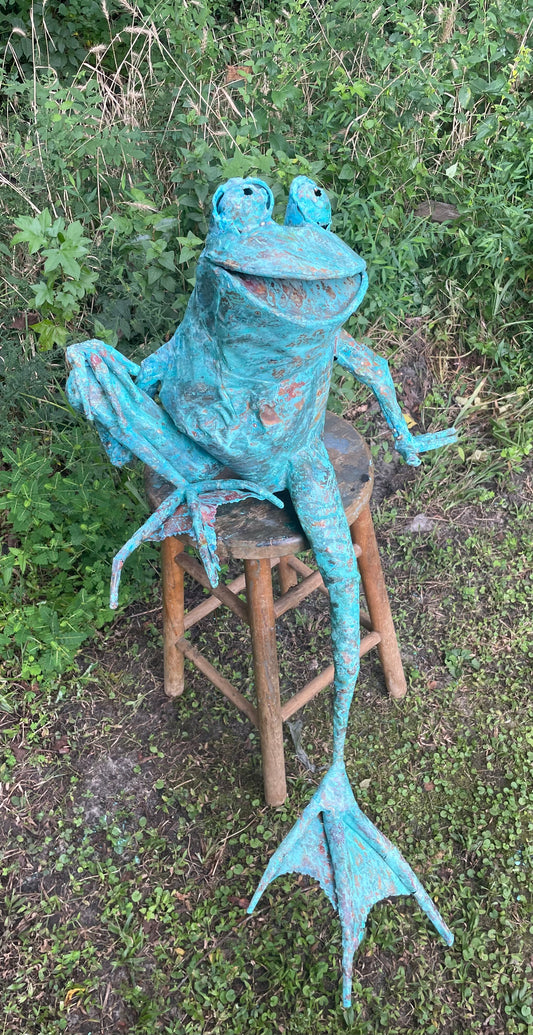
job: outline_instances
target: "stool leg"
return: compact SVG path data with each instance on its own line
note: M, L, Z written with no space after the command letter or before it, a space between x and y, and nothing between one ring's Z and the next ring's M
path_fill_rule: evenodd
M380 633L381 639L378 649L388 691L393 699L402 699L407 691L407 687L394 626L386 587L381 565L370 508L367 504L351 527L352 540L361 547L361 555L358 560L362 581L373 629Z
M175 556L184 550L183 544L174 537L168 537L162 541L161 554L163 606L164 673L164 689L167 696L173 698L180 696L184 688L184 656L175 646L176 642L184 633L184 572L175 562Z
M288 590L296 585L298 581L296 572L289 564L286 557L279 558L279 565L278 569L279 575L280 587L282 594L286 593Z
M278 666L276 644L275 621L270 560L245 560L245 571L249 617L251 631L259 729L262 755L265 796L268 805L281 805L286 799L286 784Z

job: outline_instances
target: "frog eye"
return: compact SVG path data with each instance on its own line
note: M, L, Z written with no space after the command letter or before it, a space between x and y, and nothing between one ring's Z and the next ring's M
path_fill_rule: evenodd
M238 233L250 231L270 221L274 200L270 188L261 180L254 178L233 178L218 188L213 198L213 223L222 232L232 231Z
M306 176L300 175L294 179L290 187L288 203L285 218L285 225L297 226L306 225L315 225L328 230L331 223L331 206L326 191L318 186L313 180Z

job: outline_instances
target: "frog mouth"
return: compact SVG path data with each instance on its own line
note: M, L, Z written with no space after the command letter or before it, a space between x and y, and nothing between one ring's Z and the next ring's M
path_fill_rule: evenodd
M332 320L345 320L358 306L364 276L360 273L340 278L313 281L284 278L269 278L237 272L231 272L232 279L239 281L241 287L258 303L282 316L286 316L296 322L328 323Z

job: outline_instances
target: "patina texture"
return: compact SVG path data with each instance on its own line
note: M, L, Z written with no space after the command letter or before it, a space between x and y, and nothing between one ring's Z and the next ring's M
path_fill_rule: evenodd
M72 404L94 421L112 463L120 465L137 456L176 488L114 559L111 606L116 606L120 570L126 558L141 542L186 532L194 537L209 579L216 586L219 565L214 528L215 511L219 505L253 496L283 505L274 493L287 490L329 592L335 675L332 766L297 824L274 855L250 905L251 912L267 884L281 873L300 872L316 877L340 915L343 933L344 1004L350 1005L353 957L371 904L391 895L413 894L449 945L453 937L403 857L359 810L348 783L343 760L348 716L359 668L359 573L335 474L322 439L333 361L338 361L374 392L394 437L396 448L409 464L418 465L420 453L456 440L454 429L434 435L412 436L401 413L387 363L341 329L363 299L368 283L365 262L329 230L331 211L326 192L304 176L292 183L284 226L273 221L273 196L268 186L258 179L233 179L216 190L209 233L198 264L196 284L183 320L171 339L138 367L100 341L88 341L67 350L70 373L67 390Z

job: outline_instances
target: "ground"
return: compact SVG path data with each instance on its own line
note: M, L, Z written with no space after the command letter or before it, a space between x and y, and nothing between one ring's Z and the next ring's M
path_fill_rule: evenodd
M160 596L128 608L78 656L78 671L44 700L38 685L22 684L19 715L5 715L1 810L5 923L2 952L4 1029L14 1035L108 1035L166 1033L220 1035L321 1032L521 1035L533 1032L531 862L533 736L531 730L532 590L532 470L525 465L498 481L478 477L475 461L465 466L453 455L426 458L423 468L412 470L396 459L369 396L357 394L345 410L374 442L378 474L373 505L378 539L409 684L408 696L401 704L388 699L375 652L365 657L350 720L348 770L359 804L408 858L456 935L453 949L445 948L411 900L394 900L374 907L356 960L352 1011L340 1008L340 926L322 892L307 878L286 876L271 886L251 919L245 909L268 858L308 800L330 758L330 690L308 705L295 735L311 765L300 762L288 731L285 744L289 790L286 806L271 810L263 804L258 737L250 726L198 673L188 669L185 695L173 703L163 696ZM329 619L325 599L316 594L278 624L283 689L289 694L329 660ZM199 645L237 685L252 686L251 663L246 628L221 610L194 631ZM435 391L435 375L415 334L400 356L404 408L428 426L432 411L419 405ZM483 427L470 423L465 430L485 447ZM453 399L438 428L456 415ZM204 592L198 587L189 591L190 603Z

